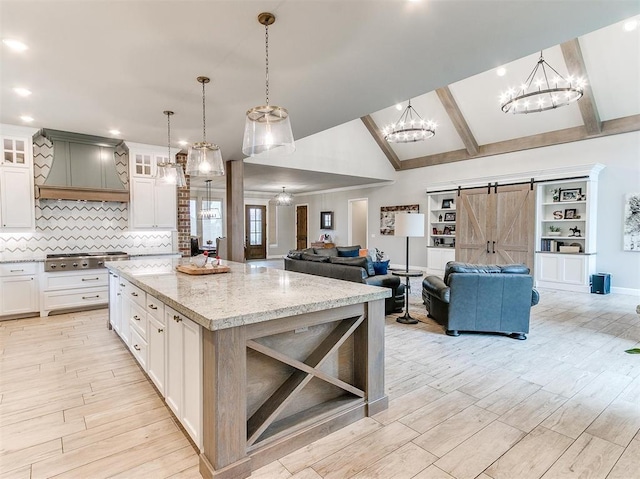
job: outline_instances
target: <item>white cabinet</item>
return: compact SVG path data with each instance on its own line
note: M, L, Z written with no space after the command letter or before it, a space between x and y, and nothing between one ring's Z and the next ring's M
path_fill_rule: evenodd
M119 298L120 294L118 280L119 282L119 276L110 271L108 276L109 286L109 323L114 330L119 333L121 321L121 311Z
M455 259L456 214L456 196L455 192L448 192L444 193L427 193L427 234L428 238L427 251L427 273L440 275L444 273L444 269L447 262Z
M91 307L98 307L106 305L109 301L108 272L104 269L98 270L72 271L49 273L44 273L42 279L41 307L40 312L41 317L47 316L51 311L69 309L83 309Z
M131 207L132 211L131 220L131 227L134 229L175 229L177 217L177 204L176 189L175 185L158 185L153 178L132 178L131 183L132 194Z
M38 279L39 263L5 263L0 266L0 315L4 316L15 315L20 315L37 312L39 308L38 303Z
M3 136L1 138L3 153L0 163L0 228L7 230L24 230L35 229L34 187L31 137L15 137Z
M179 419L184 427L196 444L201 445L202 441L202 413L201 409L202 401L202 355L200 326L169 307L165 306L165 320L168 335L167 342L167 350L166 401L169 407Z
M166 340L167 336L165 324L164 304L152 296L147 294L146 308L147 316L148 367L147 373L163 396L165 392L166 364Z
M596 268L596 253L597 177L603 166L595 164L584 177L576 179L548 181L538 185L536 199L537 203L536 220L536 258L535 277L537 286L573 291L590 292L590 275L594 273Z
M175 185L156 184L154 177L156 173L157 163L168 161L167 150L149 145L134 144L128 143L130 148L130 176L131 180L130 225L131 229L176 229L177 219L177 193Z

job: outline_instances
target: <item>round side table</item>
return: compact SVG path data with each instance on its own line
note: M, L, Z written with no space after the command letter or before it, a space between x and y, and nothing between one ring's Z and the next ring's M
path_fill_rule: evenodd
M419 321L410 316L409 311L409 301L410 279L412 277L423 277L423 271L412 270L406 271L396 270L398 271L390 271L393 275L405 278L405 311L404 316L398 317L396 321L405 324L417 324Z

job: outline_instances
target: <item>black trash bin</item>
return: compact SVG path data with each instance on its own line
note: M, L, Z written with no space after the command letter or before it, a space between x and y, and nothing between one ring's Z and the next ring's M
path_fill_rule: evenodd
M610 294L611 279L611 275L608 273L597 273L591 275L591 293L602 294Z

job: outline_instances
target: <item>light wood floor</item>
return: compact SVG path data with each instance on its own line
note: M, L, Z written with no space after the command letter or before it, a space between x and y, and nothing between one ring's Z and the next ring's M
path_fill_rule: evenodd
M251 478L364 478L467 479L592 478L627 479L640 478L640 355L626 355L623 350L640 345L640 320L634 310L639 298L542 291L541 304L532 309L531 333L525 342L492 335L467 334L452 339L426 317L417 286L412 293L412 313L424 321L417 325L401 325L388 315L386 330L386 384L391 401L389 410L358 422L256 471ZM0 322L0 478L70 477L75 478L197 478L197 455L163 403L116 335L105 328L106 310Z

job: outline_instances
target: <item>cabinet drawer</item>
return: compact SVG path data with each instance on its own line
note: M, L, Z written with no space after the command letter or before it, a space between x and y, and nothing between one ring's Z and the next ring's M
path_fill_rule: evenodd
M108 275L106 270L97 270L92 272L52 273L45 273L43 289L47 291L68 289L77 288L87 288L108 286Z
M138 335L142 337L142 339L147 339L147 315L144 309L134 302L131 302L130 315L129 319L133 330L137 331Z
M146 307L146 294L143 290L132 284L128 282L127 286L127 290L126 294L134 303L138 305L144 310Z
M147 369L147 353L148 349L146 340L142 339L135 329L131 329L131 340L130 345L131 351L134 356L141 366L145 372Z
M100 288L89 288L81 290L49 291L43 293L43 309L48 311L51 310L98 305L108 303L108 287Z
M146 305L146 312L162 324L164 324L164 307L163 303L158 300L151 295L147 295L146 300L147 298Z
M39 263L31 262L27 263L6 263L0 264L0 276L28 275L37 274L39 270Z

